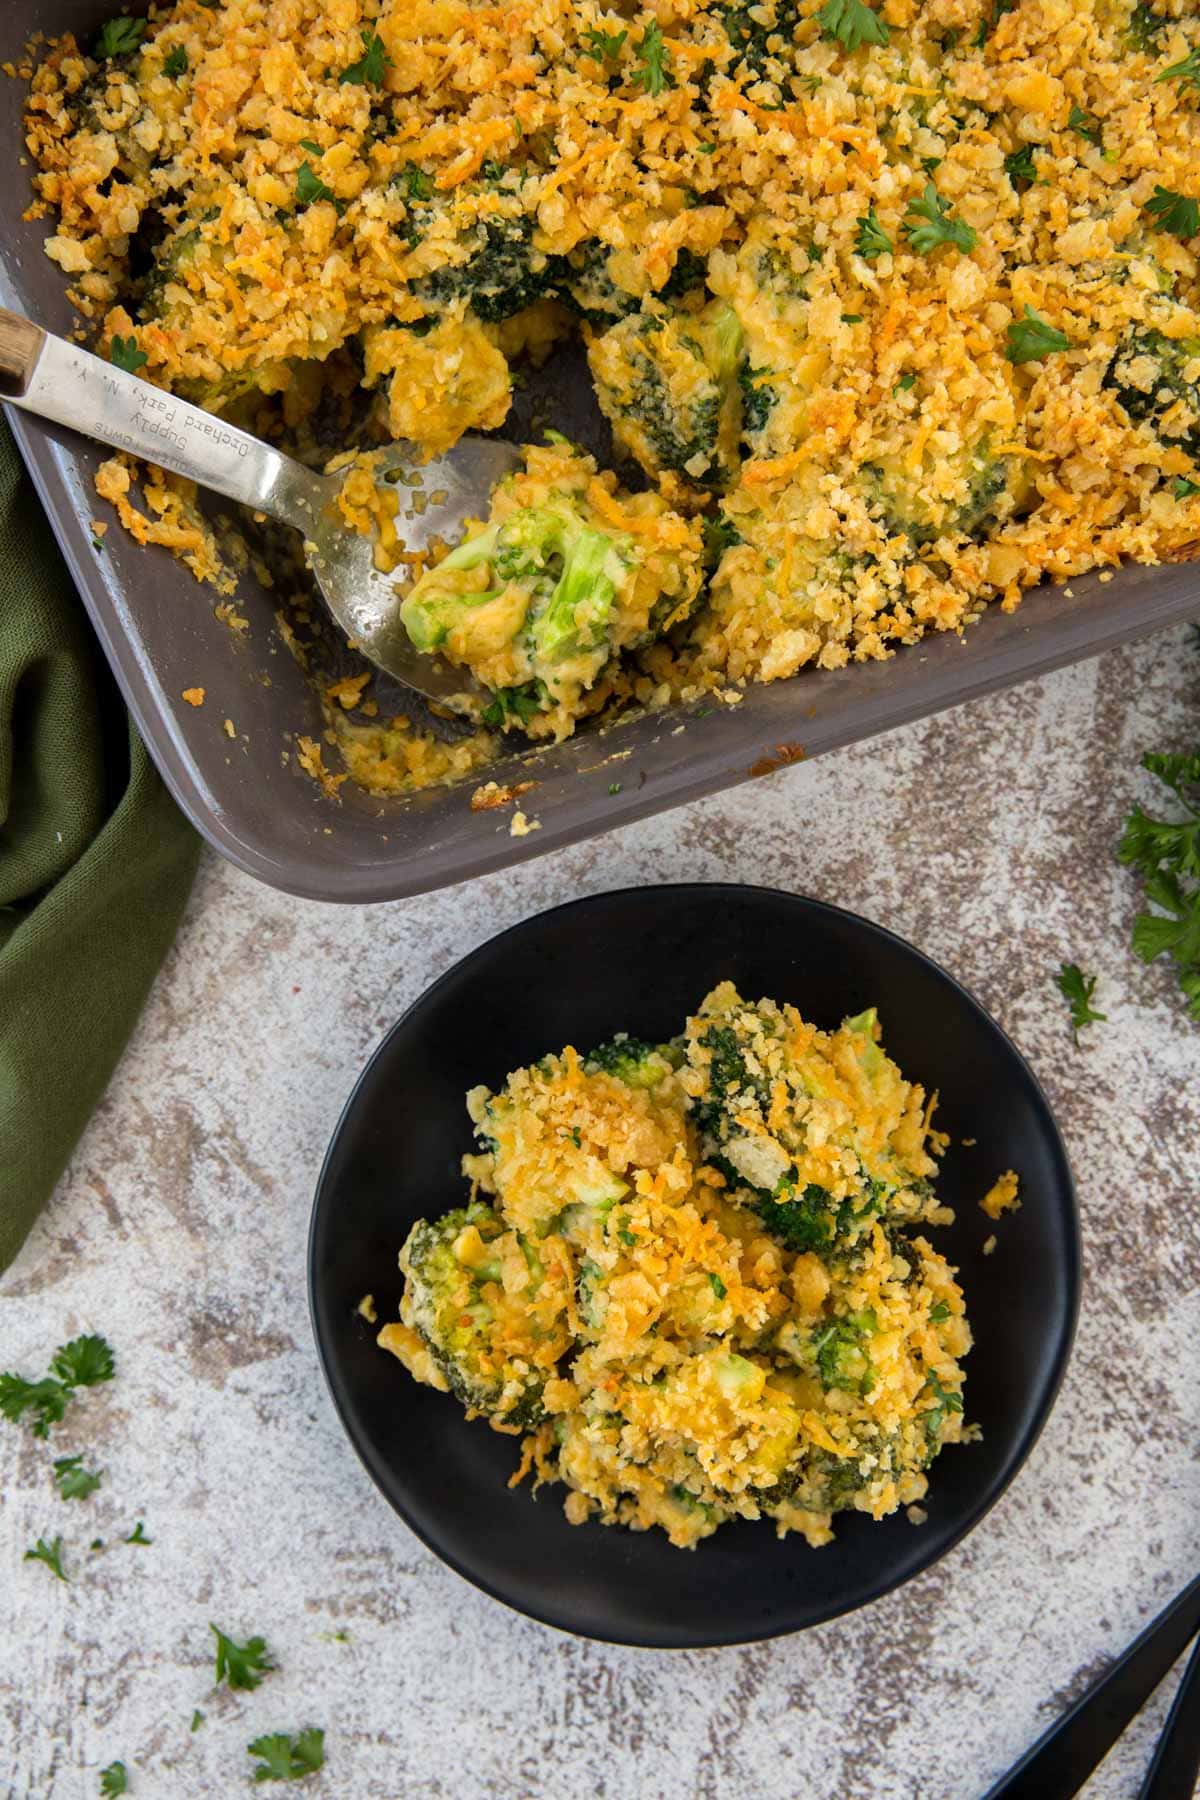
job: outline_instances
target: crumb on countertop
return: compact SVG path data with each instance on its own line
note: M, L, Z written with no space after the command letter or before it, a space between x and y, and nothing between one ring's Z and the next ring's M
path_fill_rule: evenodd
M509 835L513 837L524 837L541 828L541 822L537 819L532 820L528 819L523 811L518 810L514 814L509 827Z
M194 707L201 707L204 703L207 691L201 686L195 686L182 690L182 699Z

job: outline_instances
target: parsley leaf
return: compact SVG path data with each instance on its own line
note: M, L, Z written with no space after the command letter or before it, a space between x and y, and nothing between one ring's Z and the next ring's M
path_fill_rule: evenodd
M64 1500L86 1498L101 1485L101 1475L82 1468L82 1455L56 1458L53 1465L54 1476L59 1488L60 1495Z
M626 29L612 35L596 28L591 28L584 31L583 36L584 40L595 59L602 62L616 60L628 36Z
M299 146L310 154L319 157L324 154L321 146L313 140L309 139L302 139L298 141Z
M114 365L128 373L135 374L148 361L148 357L138 346L136 337L131 334L127 339L115 334L110 341L109 359Z
M851 53L865 44L887 46L890 38L889 29L885 21L863 0L826 0L815 15L821 28L822 36L839 42Z
M392 62L380 35L367 28L361 28L360 33L365 51L361 59L344 70L339 82L378 86L382 84L387 66Z
M726 1297L727 1289L726 1285L720 1276L712 1271L708 1271L708 1278L713 1290L714 1294L718 1301Z
M108 21L101 28L96 39L95 52L99 58L110 59L131 54L139 48L147 30L147 20L122 15Z
M264 1676L275 1668L264 1639L258 1636L251 1637L245 1645L239 1645L210 1622L210 1627L216 1638L215 1685L227 1678L230 1687L238 1689L254 1689L260 1684Z
M1034 162L1035 148L1032 144L1025 144L1018 150L1007 155L1004 159L1004 168L1014 186L1019 182L1035 183L1038 179Z
M431 199L434 191L432 177L415 163L408 163L397 173L396 181L403 189L407 199L415 201L425 202Z
M1172 484L1172 491L1175 498L1180 501L1200 493L1200 483L1183 476L1178 476Z
M1026 304L1022 318L1007 326L1005 356L1014 365L1041 360L1054 353L1070 349L1070 339Z
M1159 911L1139 913L1132 926L1133 951L1147 964L1165 953L1175 962L1190 1016L1200 1023L1200 799L1200 754L1200 749L1190 755L1148 753L1141 764L1171 790L1185 811L1185 819L1172 821L1151 817L1136 803L1127 819L1118 850L1119 861L1136 869L1142 877L1145 899Z
M138 1520L132 1533L123 1541L128 1544L149 1546L154 1542L145 1534L143 1522Z
M945 1322L950 1316L950 1306L944 1301L939 1301L930 1309L929 1318L930 1322L935 1323Z
M1200 202L1156 184L1153 197L1145 203L1144 210L1155 218L1157 228L1171 233L1181 239L1188 239L1200 233Z
M296 186L297 204L306 206L314 202L334 199L333 192L316 174L306 159L301 165L297 175Z
M163 73L169 77L176 78L186 73L189 67L189 61L186 50L182 46L178 45L171 49L163 64Z
M638 44L638 65L631 79L634 84L642 86L647 94L656 96L674 83L668 67L668 53L663 40L661 28L657 20L652 20L647 26Z
M62 1538L60 1534L49 1543L39 1537L34 1547L24 1552L23 1561L43 1561L52 1571L59 1580L69 1581L61 1564Z
M981 23L975 39L975 47L982 47L990 34L997 26L1001 17L1015 9L1017 0L994 0L994 4Z
M71 1340L57 1351L51 1363L51 1374L59 1379L66 1387L91 1386L112 1379L114 1374L114 1361L112 1349L102 1336L90 1333Z
M1187 56L1159 73L1155 78L1156 84L1175 79L1183 86L1200 87L1200 45L1190 51Z
M50 1426L62 1420L71 1393L62 1384L49 1378L36 1382L31 1382L13 1372L0 1373L0 1415L15 1423L28 1411L34 1414L33 1431L35 1436L43 1438L48 1436Z
M865 260L871 261L894 250L892 242L881 226L872 205L864 216L860 216L856 221L858 233L855 243L855 252Z
M1103 142L1100 123L1096 116L1087 112L1077 104L1073 104L1068 119L1068 128L1097 147Z
M1094 976L1085 976L1077 964L1063 962L1055 979L1057 987L1071 1007L1071 1025L1077 1044L1080 1030L1087 1024L1106 1020L1107 1015L1095 1010L1092 1004L1098 978Z
M123 1761L116 1760L100 1773L100 1794L105 1798L125 1794L128 1790L128 1779L126 1767Z
M963 1405L961 1394L946 1388L934 1370L930 1367L927 1371L927 1385L932 1389L936 1404L923 1414L927 1439L932 1444L939 1439L947 1413L962 1413Z
M952 219L948 208L931 181L926 184L921 198L910 201L905 217L903 227L912 248L922 255L930 254L943 244L953 245L968 255L978 242L976 232L965 221Z
M895 385L894 391L910 391L915 385L917 380L917 376L915 372L910 371L899 377Z
M255 1781L282 1780L299 1780L322 1768L325 1762L323 1729L309 1728L300 1732L295 1739L283 1732L259 1737L248 1745L247 1754L262 1759L253 1771Z
M193 1713L190 1725L190 1731L195 1733L205 1721L206 1714L200 1709L196 1708Z

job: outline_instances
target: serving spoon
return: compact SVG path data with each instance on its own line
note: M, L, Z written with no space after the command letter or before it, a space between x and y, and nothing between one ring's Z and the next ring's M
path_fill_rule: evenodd
M374 538L349 528L335 504L347 471L319 474L256 437L45 330L22 316L0 307L0 399L180 475L302 532L306 559L330 613L358 650L378 667L426 697L444 703L483 693L466 671L454 669L413 648L401 621L397 578L374 567ZM436 539L454 541L468 518L484 510L493 485L520 464L520 449L506 441L466 436L448 454L420 464L415 446L395 442L376 452L375 480L394 486L401 500L396 526L407 554L422 551Z

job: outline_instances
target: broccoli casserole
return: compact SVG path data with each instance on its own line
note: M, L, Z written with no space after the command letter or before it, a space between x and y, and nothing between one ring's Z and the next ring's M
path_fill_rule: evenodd
M925 1496L928 1467L944 1445L964 1439L961 1359L972 1343L956 1274L921 1229L952 1220L933 1192L932 1102L885 1054L873 1010L826 1033L805 1022L793 1006L743 1000L728 981L712 990L676 1040L655 1046L621 1036L583 1056L571 1047L512 1074L498 1093L476 1087L466 1099L483 1150L463 1159L471 1194L465 1207L414 1225L399 1256L405 1280L400 1322L384 1325L378 1340L416 1377L523 1442L517 1476L565 1483L567 1518L664 1530L674 1545L689 1548L733 1518L766 1518L820 1546L830 1540L833 1513L852 1508L878 1519Z
M370 786L411 785L481 761L502 731L561 737L584 715L627 701L655 705L883 655L933 629L960 629L992 599L1013 607L1026 586L1119 562L1192 555L1200 531L1199 20L1182 0L656 0L654 7L572 0L176 0L110 23L86 46L60 39L32 67L27 135L48 244L105 351L176 391L311 455L397 437L432 455L471 430L501 430L523 370L577 335L621 462L621 485L562 442L529 453L520 506L509 491L440 569L403 569L414 641L473 670L493 694L457 761L399 721L357 739L353 772ZM220 582L222 556L185 483L149 475L138 492L118 458L101 483L127 525Z

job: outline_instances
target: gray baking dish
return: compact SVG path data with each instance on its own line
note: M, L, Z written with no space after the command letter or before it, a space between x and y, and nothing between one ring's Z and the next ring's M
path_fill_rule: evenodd
M535 781L520 803L539 828L524 838L509 835L512 808L473 812L468 802L481 777L404 798L381 800L344 784L335 800L325 797L295 762L296 735L320 738L324 725L317 696L279 634L274 597L251 578L244 578L237 601L251 628L238 637L214 615L216 598L164 551L139 547L115 525L97 555L89 520L108 516L91 483L102 453L63 432L10 412L11 423L103 647L149 748L179 804L211 844L243 869L285 891L328 901L376 901L433 890L735 784L791 760L814 756L1200 614L1200 583L1192 566L1126 567L1105 582L1095 575L1031 592L1015 614L991 610L961 638L939 634L889 660L748 689L740 705L676 709L634 717L541 752L509 755L486 773L499 782ZM0 81L0 142L8 175L0 190L0 301L62 334L76 326L61 273L42 253L48 223L21 218L30 198L21 127L25 83ZM16 60L34 32L90 35L108 15L133 8L110 0L5 0L0 21L0 61ZM581 381L582 410L560 404L570 367L549 376L560 399L551 421L587 441L594 438ZM181 691L200 685L207 693L202 708L184 703ZM413 711L395 689L393 710Z

